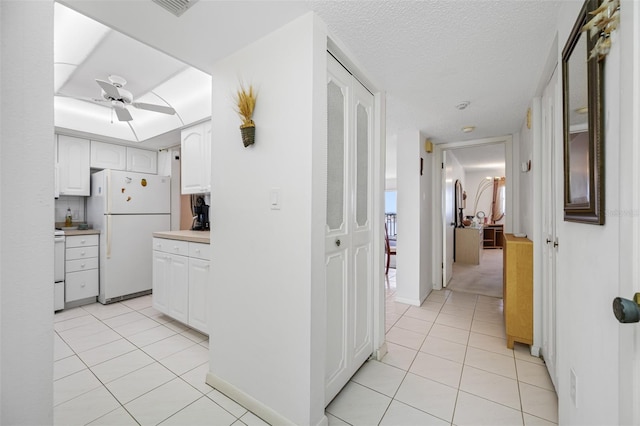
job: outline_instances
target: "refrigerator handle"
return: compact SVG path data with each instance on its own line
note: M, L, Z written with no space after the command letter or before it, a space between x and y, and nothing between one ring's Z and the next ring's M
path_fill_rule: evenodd
M111 185L111 169L107 169L105 174L106 182L105 188L104 188L106 200L106 213L109 214L111 213L111 190L112 192Z
M111 258L111 252L112 222L112 216L110 215L106 215L106 239L107 237L106 246L106 258L109 259Z

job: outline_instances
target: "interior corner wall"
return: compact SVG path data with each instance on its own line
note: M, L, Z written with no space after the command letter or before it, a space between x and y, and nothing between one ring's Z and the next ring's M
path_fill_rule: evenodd
M604 171L605 189L605 225L599 226L563 221L561 205L556 220L558 241L557 262L557 331L559 424L619 424L619 329L621 325L614 318L611 309L611 301L618 296L621 264L637 261L621 250L621 235L631 238L621 225L620 210L621 203L620 182L629 179L620 171L637 169L637 164L630 164L632 157L621 157L621 147L629 147L636 142L621 138L620 107L621 93L632 85L629 80L621 81L621 58L634 53L620 51L620 39L633 36L631 25L620 25L605 63L604 77L605 157ZM558 25L559 57L580 10L581 2L563 2L559 10ZM577 399L575 405L570 394L572 371L577 379ZM556 187L556 191L563 191L563 179L559 178ZM562 73L558 73L558 87L562 89ZM623 1L621 15L625 13Z
M210 313L210 375L229 384L241 393L294 424L317 424L324 419L324 318L326 314L324 296L324 237L326 186L321 177L326 174L326 27L312 14L307 14L218 62L212 70L212 185L212 244ZM239 130L240 120L235 112L233 97L241 81L257 89L257 102L254 117L256 128L255 144L244 148ZM271 209L272 197L277 197L280 209Z
M53 424L53 260L54 194L53 57L53 0L28 2L1 0L0 5L0 130L0 327L0 424L22 425Z
M519 135L519 155L514 165L514 173L519 174L519 187L518 185L520 214L519 221L519 230L514 231L524 233L533 241L534 232L534 211L533 207L534 185L534 170L527 172L523 172L521 168L522 164L532 161L532 166L540 168L541 164L534 164L533 159L534 155L533 150L535 139L540 144L539 123L541 119L540 114L540 100L537 98L532 100L530 107L531 111L531 128L527 128L527 123L523 122Z
M427 236L432 232L426 229L431 214L422 211L427 203L427 178L431 172L429 161L423 157L427 154L422 151L422 139L419 130L406 130L398 134L397 141L397 161L402 167L398 167L397 178L397 218L398 222L397 231L396 278L396 300L400 302L419 306L426 297L432 286L430 279L428 248ZM422 155L423 161L423 176L420 175L420 161Z

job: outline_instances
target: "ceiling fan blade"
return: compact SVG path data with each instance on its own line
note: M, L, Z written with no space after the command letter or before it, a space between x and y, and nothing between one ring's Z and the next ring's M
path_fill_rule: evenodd
M97 79L95 80L108 96L114 99L120 99L121 97L119 92L117 88L110 83L102 80Z
M114 109L119 121L132 121L133 119L130 113L126 108L122 108L114 107Z
M176 112L174 108L154 104L142 103L135 102L130 105L132 105L137 108L156 112L173 115Z

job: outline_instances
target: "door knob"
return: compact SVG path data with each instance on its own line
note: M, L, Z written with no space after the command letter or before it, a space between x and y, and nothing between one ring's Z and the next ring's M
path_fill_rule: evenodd
M335 243L337 247L340 247L341 243L340 239L336 239Z
M621 323L633 323L640 322L640 293L636 293L633 300L631 300L619 297L614 298L613 303L613 308L614 314L616 318Z

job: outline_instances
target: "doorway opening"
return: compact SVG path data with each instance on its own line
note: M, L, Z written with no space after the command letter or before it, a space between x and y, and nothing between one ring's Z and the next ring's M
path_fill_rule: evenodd
M502 298L502 235L510 229L514 215L511 188L515 185L511 178L511 169L507 160L511 155L511 138L495 138L473 142L449 144L441 146L442 169L438 189L441 193L439 210L442 216L441 222L435 225L441 228L435 235L440 235L440 244L433 248L442 258L442 272L441 279L442 287L453 291L477 294L498 298Z

